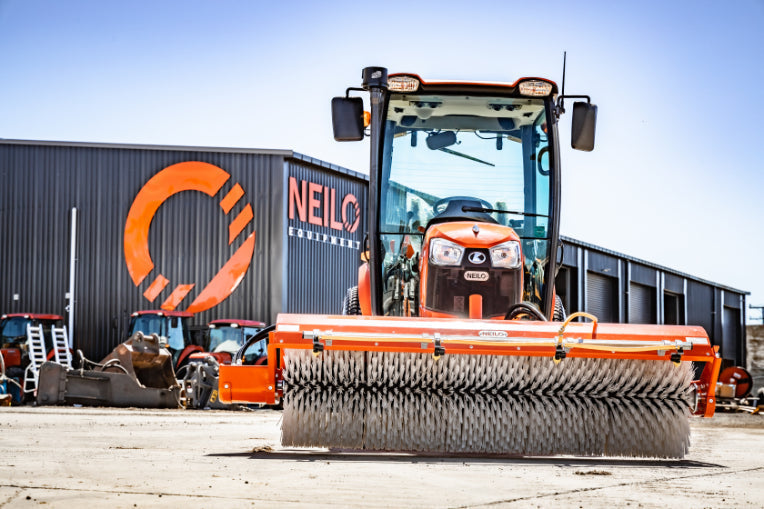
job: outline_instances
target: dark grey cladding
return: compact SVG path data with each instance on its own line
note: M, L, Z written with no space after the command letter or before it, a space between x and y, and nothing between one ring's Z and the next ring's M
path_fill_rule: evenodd
M354 192L361 210L360 225L354 234L337 235L360 243L364 229L366 183L364 176L290 151L146 146L1 140L0 153L0 313L35 312L61 314L68 323L65 295L69 287L70 209L78 209L76 278L75 345L89 357L99 359L124 339L131 311L158 308L178 284L195 284L177 309L184 311L253 231L256 239L252 262L237 288L217 306L196 314L192 322L198 326L218 318L241 318L273 323L278 312L340 312L345 288L356 284L359 249L288 237L287 187L289 175L336 189L335 197ZM230 178L212 198L198 191L177 193L162 203L151 222L148 244L154 270L136 287L127 269L123 245L126 219L134 198L150 179L169 165L196 160L214 165L230 174ZM254 217L229 246L229 223L250 203ZM220 199L238 183L245 194L226 215L221 209ZM160 272L169 282L152 303L143 294ZM309 224L302 230L324 231Z

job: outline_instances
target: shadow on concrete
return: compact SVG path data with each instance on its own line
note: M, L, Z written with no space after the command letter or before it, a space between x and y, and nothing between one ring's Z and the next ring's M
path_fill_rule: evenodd
M257 448L252 452L208 454L213 457L246 457L257 460L273 460L303 462L367 462L371 463L382 462L405 463L460 463L483 464L516 464L525 466L542 465L589 467L670 468L684 469L693 468L729 468L724 465L688 460L597 457L548 457L501 455L440 454L395 452L377 452L342 450L280 449Z

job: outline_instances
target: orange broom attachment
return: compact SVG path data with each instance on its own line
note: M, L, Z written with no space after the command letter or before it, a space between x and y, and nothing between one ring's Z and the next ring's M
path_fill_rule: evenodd
M267 382L283 400L282 444L286 445L461 453L614 455L619 456L683 457L689 445L689 414L713 416L713 393L720 362L702 327L583 323L571 321L582 314L574 314L564 323L516 321L298 315L280 315L268 346L277 362L268 367L273 375ZM259 366L221 367L221 399L237 400L250 384L242 370ZM702 375L694 381L696 368Z

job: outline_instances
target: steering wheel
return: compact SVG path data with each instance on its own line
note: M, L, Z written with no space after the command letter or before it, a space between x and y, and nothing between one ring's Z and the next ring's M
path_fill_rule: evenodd
M452 196L450 197L446 197L439 200L433 205L433 209L436 215L441 213L445 211L449 203L455 201L463 201L472 202L476 204L479 203L480 207L488 209L494 209L493 205L485 200L478 198L467 196Z

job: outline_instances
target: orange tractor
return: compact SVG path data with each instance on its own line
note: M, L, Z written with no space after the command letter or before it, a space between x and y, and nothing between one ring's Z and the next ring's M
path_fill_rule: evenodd
M573 149L593 150L597 109L586 96L560 95L554 81L526 77L509 84L423 80L415 74L388 74L386 68L364 68L362 88L351 88L331 102L335 139L343 142L369 137L371 152L366 245L357 288L347 291L343 316L280 315L268 343L268 364L220 366L220 399L225 402L283 404L282 445L459 453L540 454L682 457L689 446L689 414L712 417L720 359L702 327L601 324L591 315L576 312L567 318L554 289L560 245L560 156L558 124L566 98L585 99L574 103L571 136ZM363 98L349 96L352 90L369 94L371 112L363 112Z

